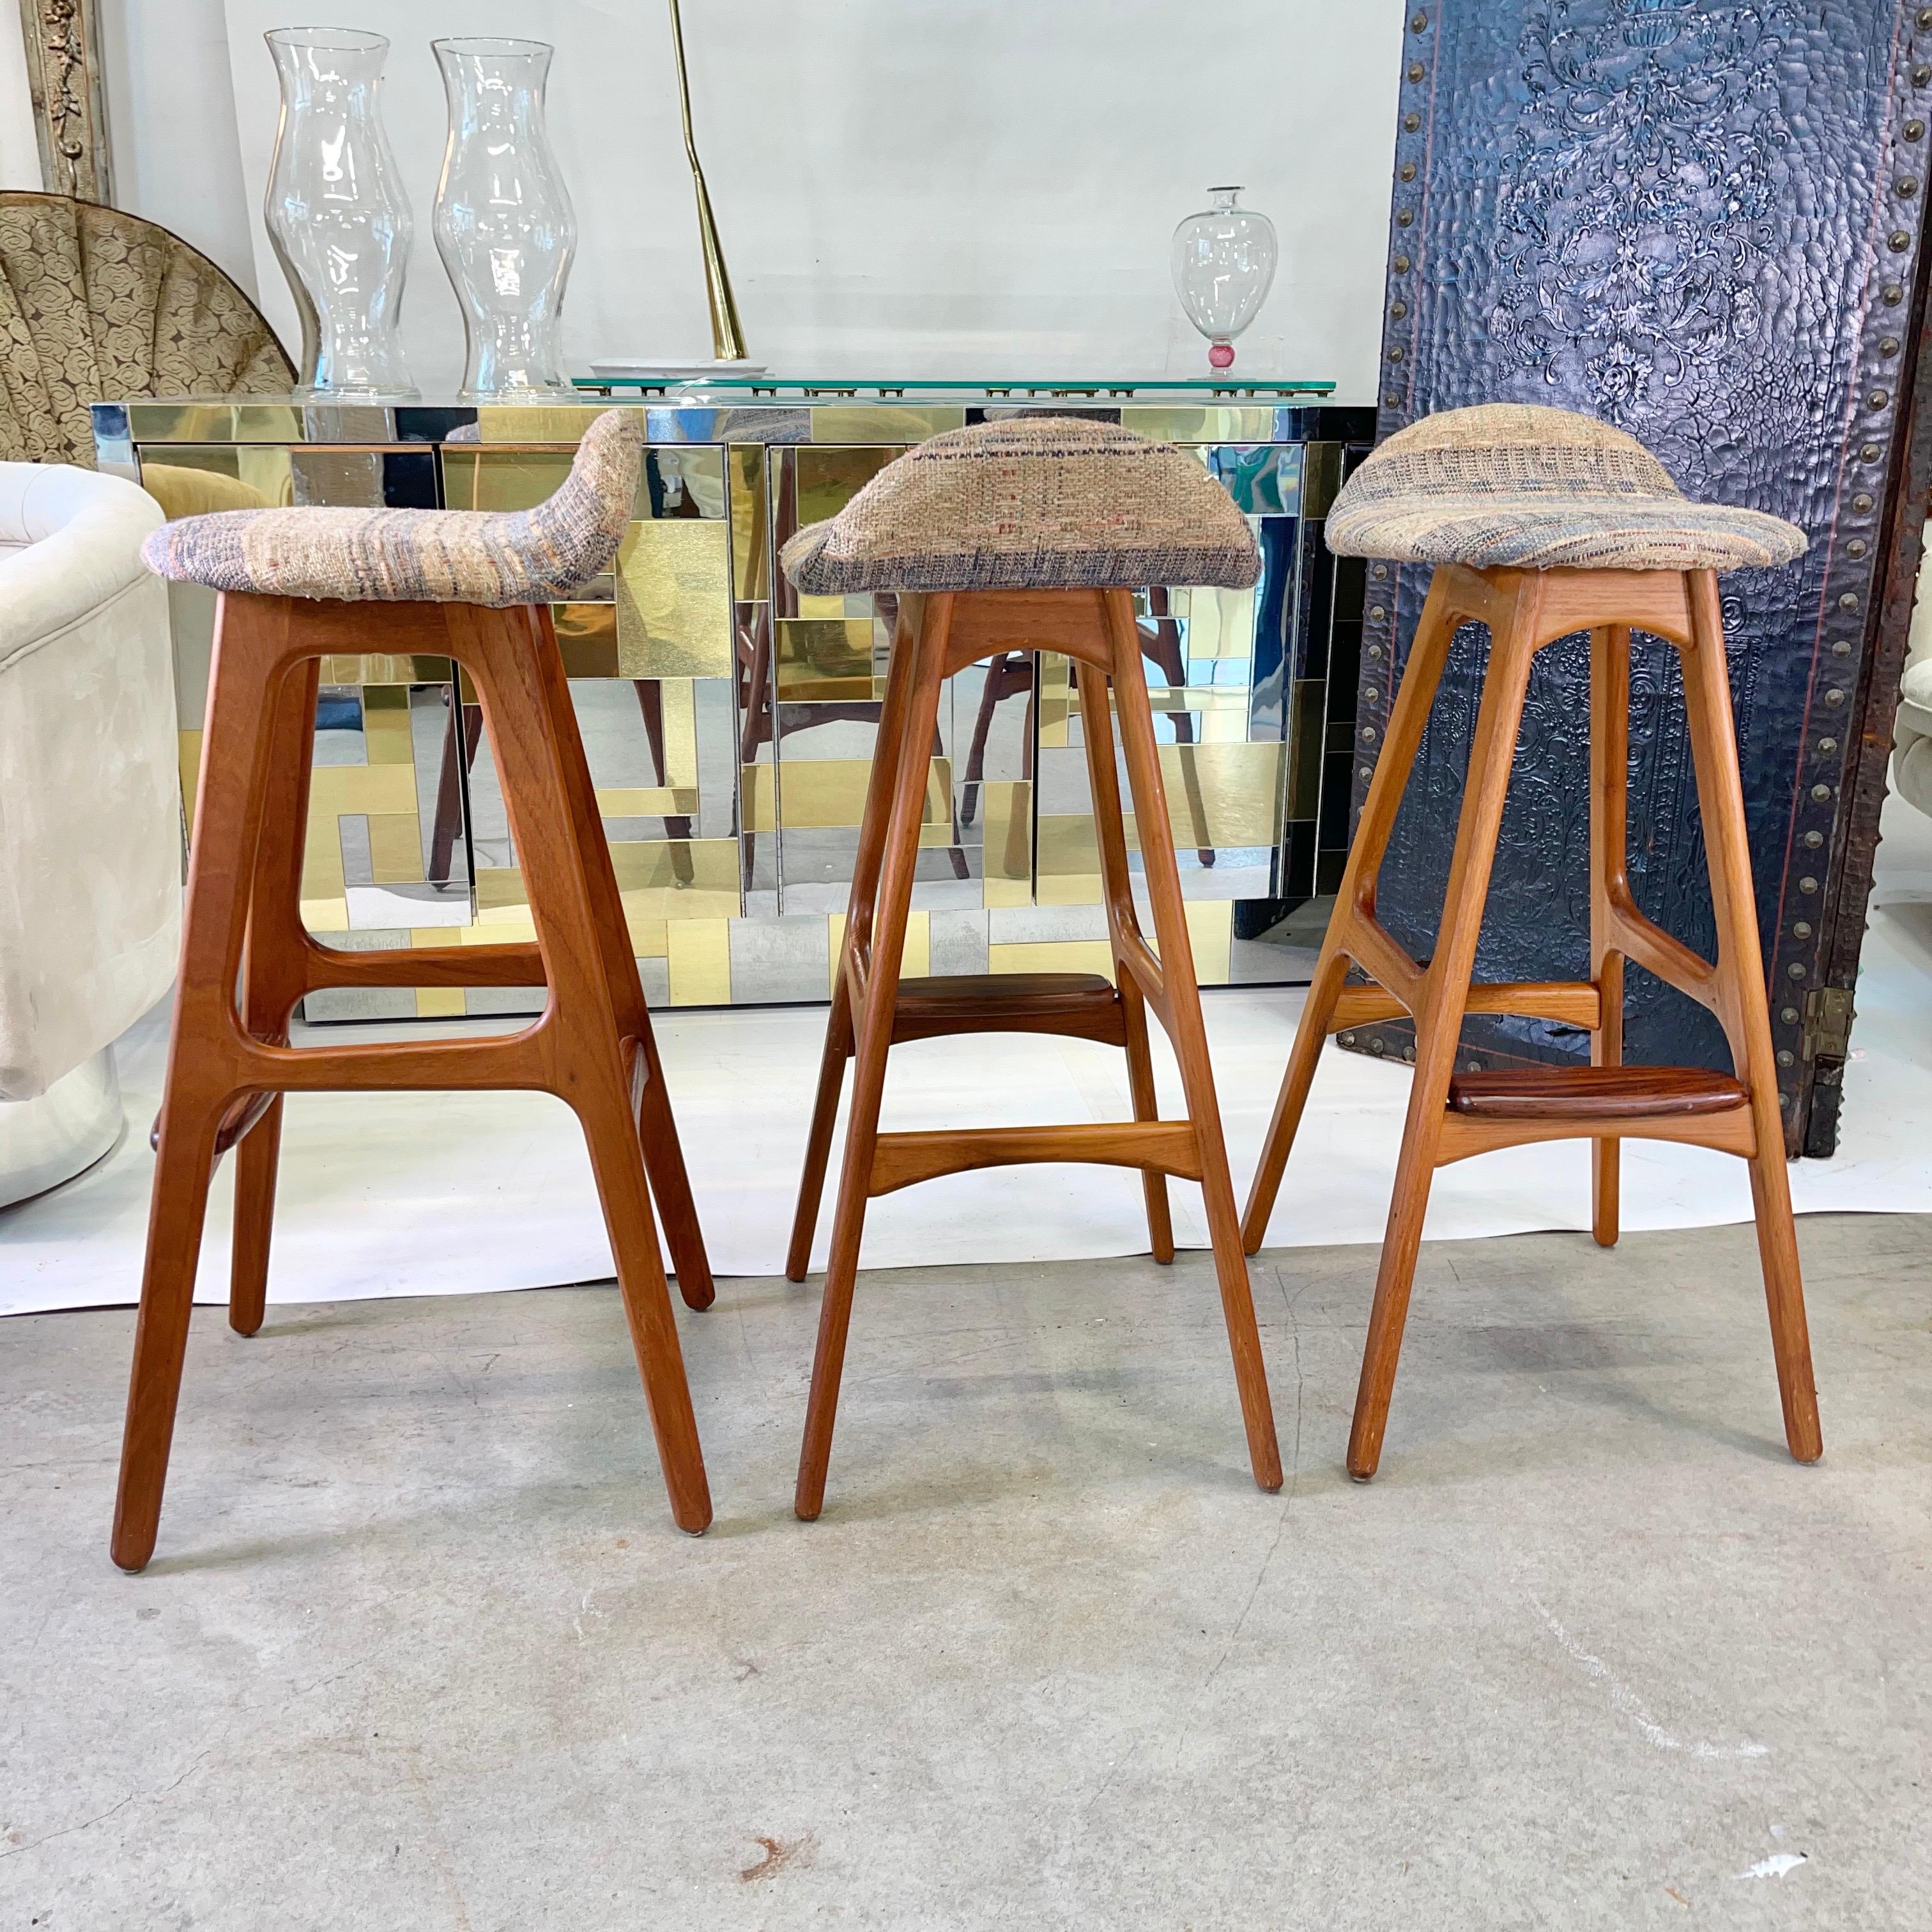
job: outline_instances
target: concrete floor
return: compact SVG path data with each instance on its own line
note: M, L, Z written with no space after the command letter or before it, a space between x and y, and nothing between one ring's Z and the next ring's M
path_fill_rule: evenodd
M1281 1251L1256 1270L1290 1486L1276 1498L1250 1486L1211 1276L1203 1258L872 1276L862 1284L826 1515L807 1527L788 1508L817 1288L727 1281L711 1314L681 1316L719 1519L702 1540L669 1526L617 1302L608 1288L278 1310L251 1342L199 1312L159 1555L142 1577L114 1571L104 1549L131 1316L124 1310L14 1318L0 1334L0 1928L1172 1928L1910 1927L1931 1924L1932 1221L1901 1216L1802 1222L1828 1456L1812 1470L1786 1459L1749 1231L1631 1236L1612 1254L1567 1234L1427 1248L1382 1477L1358 1487L1340 1467L1376 1255L1367 1247Z

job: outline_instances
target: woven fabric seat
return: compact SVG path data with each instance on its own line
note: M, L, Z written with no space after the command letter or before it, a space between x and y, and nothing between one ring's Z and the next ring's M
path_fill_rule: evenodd
M1662 465L1631 436L1592 418L1546 406L1494 403L1430 415L1390 437L1360 465L1337 496L1325 521L1326 540L1335 554L1418 563L1458 563L1475 568L1725 570L1784 565L1804 553L1808 538L1796 526L1758 511L1688 500Z
M308 598L392 602L439 601L504 608L561 599L610 566L633 514L643 440L635 414L611 410L596 418L584 435L568 478L550 498L528 510L510 512L301 508L225 512L182 519L158 529L143 546L142 558L158 575L228 592Z
M806 594L1198 585L1249 587L1259 577L1259 554L1247 521L1199 462L1180 450L1107 424L1074 418L1032 417L980 424L934 436L886 466L835 518L800 530L784 546L780 560L793 584Z

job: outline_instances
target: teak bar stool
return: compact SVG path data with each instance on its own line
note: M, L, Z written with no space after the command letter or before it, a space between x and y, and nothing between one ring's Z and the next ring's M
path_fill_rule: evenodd
M306 508L220 513L168 524L149 538L144 556L159 574L220 591L188 881L185 920L112 1550L123 1568L142 1568L155 1542L209 1184L220 1154L237 1150L230 1325L248 1335L262 1322L284 1093L340 1090L532 1089L564 1098L584 1127L676 1522L695 1534L710 1522L709 1492L650 1207L654 1189L686 1302L708 1306L714 1288L548 604L608 566L632 515L641 446L635 419L612 412L592 422L565 485L544 504L519 514ZM298 904L320 658L376 652L453 657L478 689L537 935L536 943L363 952L324 949L303 930ZM471 1040L290 1048L289 1019L304 994L323 987L548 986L545 1012L518 1033Z
M1806 548L1801 530L1762 513L1690 502L1639 442L1594 419L1543 406L1494 404L1428 416L1388 440L1354 473L1331 507L1325 533L1335 552L1436 566L1244 1216L1247 1251L1260 1246L1327 1034L1408 1013L1416 1024L1415 1068L1348 1447L1350 1474L1372 1477L1379 1457L1432 1171L1493 1148L1558 1138L1593 1139L1594 1238L1606 1246L1617 1239L1619 1139L1687 1141L1748 1160L1787 1441L1794 1458L1813 1461L1822 1453L1790 1196L1717 581L1720 571L1788 563ZM1536 652L1561 637L1591 632L1591 980L1577 983L1472 985L1471 975L1530 668ZM1717 962L1709 964L1638 911L1626 875L1630 630L1666 638L1679 652L1718 938ZM1413 960L1376 917L1376 879L1456 629L1471 620L1487 626L1492 641L1441 921L1430 961ZM1624 961L1634 962L1714 1012L1726 1031L1736 1076L1695 1069L1627 1067L1622 1063ZM1536 1015L1590 1029L1589 1066L1458 1075L1454 1056L1468 1012ZM1377 983L1345 986L1352 962Z
M792 581L806 594L902 593L787 1274L805 1278L846 1061L856 1064L794 1505L801 1519L816 1518L822 1504L866 1207L868 1198L955 1171L1028 1162L1096 1162L1142 1170L1152 1250L1164 1262L1174 1255L1165 1177L1201 1183L1255 1480L1264 1490L1280 1488L1281 1466L1201 1015L1130 589L1145 584L1252 585L1260 567L1252 532L1226 493L1181 452L1102 423L1051 418L992 423L938 435L887 466L835 518L798 532L781 559ZM942 680L966 664L1015 649L1052 649L1075 659L1115 980L1078 973L899 978ZM1078 1036L1124 1048L1136 1120L1118 1124L880 1133L878 1125L889 1048L904 1040L996 1030ZM1158 952L1143 938L1133 904L1108 700L1110 682L1118 711ZM1162 1020L1179 1060L1189 1118L1159 1120L1144 1014L1148 1006Z

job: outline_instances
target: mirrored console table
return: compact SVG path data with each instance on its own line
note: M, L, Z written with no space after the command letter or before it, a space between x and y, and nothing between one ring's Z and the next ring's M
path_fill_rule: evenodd
M1202 982L1294 981L1312 963L1294 911L1338 881L1346 849L1363 592L1359 566L1330 557L1320 538L1325 508L1373 438L1373 412L1290 399L1315 384L1234 397L1162 383L852 385L764 378L772 393L748 394L749 379L551 404L344 406L290 400L104 403L94 410L100 466L143 482L172 515L276 503L515 509L554 490L586 423L604 407L636 408L650 443L633 524L612 572L554 613L646 988L657 1002L696 1005L824 1000L843 916L882 688L892 599L799 598L775 568L776 551L795 528L833 514L895 454L927 436L999 413L1093 414L1191 449L1254 522L1265 568L1251 592L1153 586L1137 600ZM304 918L327 944L370 949L529 937L528 909L474 699L442 659L374 654L325 665L303 894ZM1066 660L1016 638L1010 650L951 680L938 734L908 972L1107 969L1078 707ZM501 989L316 994L310 1018L374 1019L536 1010L536 995ZM212 593L172 586L184 775L190 802L212 630Z

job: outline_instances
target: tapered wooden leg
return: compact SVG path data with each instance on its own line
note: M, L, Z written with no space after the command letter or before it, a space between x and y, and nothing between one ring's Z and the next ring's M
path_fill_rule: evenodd
M688 1307L698 1312L711 1307L716 1299L715 1284L655 1038L646 1021L638 1043L646 1062L646 1076L638 1098L638 1118L633 1125L640 1139L644 1160L682 1299Z
M1472 741L1459 825L1434 956L1427 970L1417 1024L1417 1058L1388 1220L1386 1227L1347 1456L1349 1474L1366 1480L1378 1466L1441 1132L1534 644L1536 602L1541 592L1530 579L1519 595L1514 618L1505 631L1493 634L1483 696Z
M273 722L272 694L278 686L288 620L285 604L226 599L217 627L185 897L182 941L110 1552L122 1569L140 1570L152 1556L158 1531L218 1127L236 1087L231 1046L240 1029L233 1003L247 930L251 861L259 832Z
M1822 1444L1785 1157L1784 1143L1718 589L1714 572L1690 573L1694 642L1683 650L1686 703L1719 940L1718 970L1729 1011L1724 1016L1736 1072L1749 1088L1756 1150L1750 1163L1755 1217L1787 1443L1793 1458L1809 1463L1822 1456Z
M1121 1003L1129 1084L1136 1120L1154 1120L1159 1118L1143 995L1122 956L1124 933L1136 930L1112 723L1108 676L1095 665L1078 661L1076 668L1102 890L1114 953L1114 976ZM1159 1263L1171 1263L1174 1252L1166 1176L1150 1168L1143 1172L1143 1185L1151 1252ZM1130 675L1137 683L1142 676L1137 660Z
M649 1191L639 1155L628 1092L614 1078L607 1082L590 1082L571 1097L584 1129L616 1268L620 1294L645 1394L674 1520L688 1533L700 1534L712 1522L712 1506L693 1408L653 1222Z
M1628 901L1627 819L1630 683L1630 634L1627 627L1608 626L1592 632L1591 710L1591 976L1599 990L1600 1023L1592 1035L1592 1065L1614 1066L1623 1064L1624 956L1609 946L1613 904ZM1592 1142L1592 1232L1599 1246L1614 1246L1619 1232L1620 1142L1613 1137L1598 1136Z
M1167 1028L1180 1066L1183 1088L1201 1159L1202 1193L1254 1480L1264 1490L1276 1490L1283 1481L1280 1451L1222 1134L1145 681L1140 664L1140 644L1129 592L1112 590L1104 594L1118 712L1162 970ZM1085 665L1082 666L1083 716L1090 731Z
M1430 588L1391 710L1383 746L1375 765L1333 913L1324 939L1243 1218L1243 1244L1251 1255L1262 1244L1337 1000L1347 978L1349 925L1358 911L1372 912L1377 874L1393 831L1405 790L1426 724L1459 620L1445 577L1439 572Z
M842 970L832 988L832 1003L786 1262L786 1277L794 1282L802 1282L809 1271L811 1250L852 1037L849 994Z
M450 693L450 715L445 736L427 875L429 883L446 890L452 883L451 868L457 836L461 830L464 777L473 766L482 729L481 709L461 701L460 686L452 685Z
M1026 664L1025 653L1002 653L992 659L985 669L980 703L970 740L962 786L958 815L961 825L970 826L974 821L983 782L983 764L992 725L998 703L1009 693L1014 662Z
M1328 1034L1330 1021L1347 977L1349 964L1331 921L1330 935L1325 938L1300 1015L1243 1218L1242 1234L1244 1251L1252 1256L1263 1246L1285 1170Z
M1123 974L1120 986L1125 1034L1125 1052L1131 1096L1136 1120L1153 1121L1160 1118L1144 1000L1131 980ZM1156 1170L1143 1170L1143 1188L1151 1253L1158 1263L1172 1264L1175 1252L1166 1177Z
M715 1302L715 1286L664 1079L574 710L549 613L541 609L520 614L536 680L542 692L581 868L582 883L597 938L603 974L620 1040L634 1040L645 1064L634 1127L684 1301L693 1310L704 1311Z
M229 1311L230 1327L237 1334L248 1337L258 1333L266 1316L266 1291L284 1112L284 1099L278 1094L236 1147Z
M248 939L244 950L241 1009L244 1029L254 1038L284 1044L291 1013L304 987L304 960L295 929L307 832L320 663L313 658L292 665L284 674L278 692L251 878ZM236 1148L229 1316L231 1329L245 1336L257 1333L263 1321L284 1104L278 1095Z
M928 599L918 616L915 647L908 651L904 607L889 682L886 714L896 723L902 714L892 701L891 684L904 680L903 724L893 736L901 747L885 828L876 904L863 906L856 884L848 926L848 944L866 944L864 998L856 1015L853 1092L795 1493L795 1510L800 1520L814 1520L821 1511L865 1214L877 1141L878 1118L920 840L928 770L926 753L935 728L953 598L941 595Z
M111 1550L114 1562L124 1570L139 1570L148 1563L154 1548L172 1439L220 1113L220 1105L187 1096L164 1104L140 1312L137 1320Z
M856 949L870 946L872 917L899 772L908 757L907 715L914 682L921 608L917 599L908 598L898 608L893 653L880 710L855 860L848 913L833 980L826 1038L786 1263L786 1277L796 1282L806 1280L848 1059L854 1046L854 1018L846 963Z
M582 792L588 784L573 725L558 710L557 668L532 646L526 613L493 614L451 606L452 643L476 681L552 995L543 1034L552 1061L548 1084L571 1105L583 1124L674 1521L688 1532L700 1532L712 1520L708 1488L654 1222L620 1024L639 1024L642 1000L602 836L584 823Z

